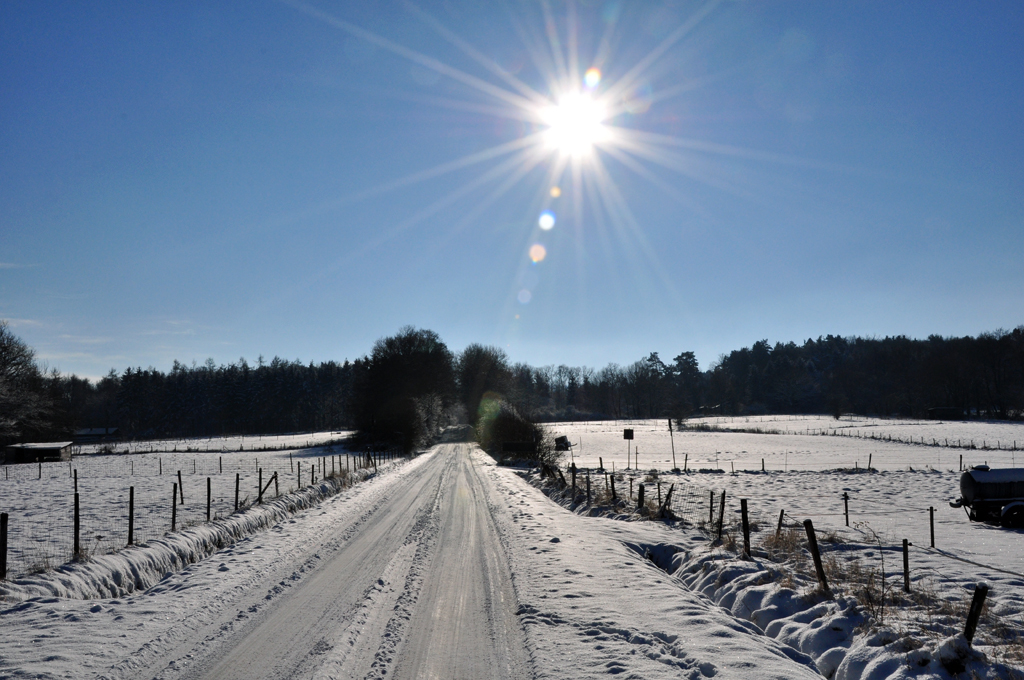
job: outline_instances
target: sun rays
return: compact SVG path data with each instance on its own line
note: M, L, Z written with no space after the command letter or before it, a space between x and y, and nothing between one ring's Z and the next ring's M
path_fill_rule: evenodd
M619 169L658 189L685 210L700 214L699 202L687 188L700 184L739 195L743 192L722 178L701 170L707 154L756 158L755 153L646 130L644 117L655 102L692 93L704 81L682 71L658 90L652 87L652 70L662 74L673 47L686 39L717 7L715 0L700 6L634 63L612 65L615 21L606 21L600 39L580 41L581 21L573 2L567 3L561 17L543 0L537 18L510 11L509 22L526 51L542 88L528 83L429 13L409 4L409 11L442 40L469 60L473 73L335 17L309 4L285 0L289 5L356 38L368 42L464 86L466 94L423 98L426 103L480 117L517 121L523 132L516 138L363 191L347 200L361 200L456 173L472 173L472 177L440 195L405 219L382 230L360 252L379 247L422 222L467 201L475 203L452 213L447 230L434 241L438 251L509 192L530 184L535 198L522 208L523 214L507 218L525 225L520 235L522 249L520 277L510 286L509 307L519 307L536 299L537 291L522 287L523 272L551 261L554 245L544 241L555 229L567 228L579 242L601 251L610 262L625 258L629 269L653 278L652 284L671 294L676 287L616 180ZM584 258L577 252L578 276L583 277ZM593 46L590 54L581 53L583 43Z

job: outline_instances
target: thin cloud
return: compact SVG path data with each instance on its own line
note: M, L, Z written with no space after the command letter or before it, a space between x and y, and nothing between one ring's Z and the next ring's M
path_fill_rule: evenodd
M3 318L2 320L6 322L11 328L16 328L25 326L30 327L39 327L43 326L43 322L31 319L9 318Z
M14 263L4 262L0 262L0 269L18 269L35 268L41 265L33 263L28 264Z
M161 329L156 329L154 330L142 331L139 335L148 336L156 336L171 335L186 336L195 335L195 331L192 329L187 329L180 331Z
M112 338L104 337L94 337L64 334L59 336L62 339L74 343L92 345L104 344L112 341Z

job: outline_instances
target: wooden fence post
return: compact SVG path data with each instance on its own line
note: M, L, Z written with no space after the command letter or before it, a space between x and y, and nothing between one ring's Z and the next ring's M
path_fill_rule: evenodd
M909 544L907 539L903 539L902 543L903 561L904 587L904 592L909 593L910 589L909 562L909 552L908 548Z
M211 515L212 486L211 478L207 476L207 491L206 514L206 521L210 523Z
M183 488L181 472L179 469L177 472L178 482L178 489L180 497L180 501L183 506L184 504Z
M964 635L968 643L972 643L989 588L986 583L980 583L976 585L971 605L965 626Z
M172 494L172 511L171 528L171 532L174 532L176 528L176 511L179 488L177 483L173 483Z
M935 547L934 515L935 508L930 506L929 509L930 533L930 543L931 549Z
M638 494L637 509L640 510L644 507L644 501L645 487L644 483L640 483L638 487Z
M234 512L238 512L239 500L240 476L240 473L236 473L235 493L234 506Z
M262 473L262 468L258 468L258 494L257 503L261 505L262 503L263 488L262 481L263 476Z
M849 515L848 504L849 496L847 492L843 492L844 510L846 528L850 526L849 521Z
M663 503L659 503L660 506L659 515L661 518L665 518L670 511L671 503L671 499L674 488L674 482L670 487L666 495Z
M779 514L779 516L776 533L777 538L780 534L783 523L785 511L786 510L782 509Z
M577 488L576 477L577 471L574 461L570 467L572 483L572 490L574 501L575 503L575 499Z
M820 585L826 593L830 592L829 586L827 580L824 570L816 537L812 522L809 518L803 522L808 538L809 546L814 563L816 574Z
M276 470L274 473L275 496L275 498L280 496L279 495L278 477L278 473Z
M78 488L77 469L73 469L74 489L74 493L78 493Z
M721 539L723 532L724 515L725 507L726 496L726 492L723 490L721 493L720 502L720 506L718 526L718 538Z
M0 513L0 580L5 580L7 573L7 557L8 535L8 522L9 518L8 513Z
M134 486L130 486L129 493L129 507L128 530L128 538L127 545L129 546L133 545L134 539Z
M748 515L747 503L747 499L741 499L741 506L742 526L744 542L744 556L749 559L750 557L750 541Z
M713 527L714 521L714 491L712 490L710 491L709 514L709 519L708 523L709 527Z
M74 540L73 553L76 560L80 557L80 516L79 495L76 491L74 495L74 515L73 522Z
M587 494L587 501L588 507L591 503L591 481L590 470L588 467L587 472L586 480Z
M617 502L617 497L615 487L614 473L610 478L610 486L613 502Z
M223 474L223 458L221 455L219 458L219 474Z

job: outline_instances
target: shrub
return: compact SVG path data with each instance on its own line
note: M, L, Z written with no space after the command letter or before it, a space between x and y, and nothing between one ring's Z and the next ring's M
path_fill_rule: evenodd
M476 430L477 439L483 449L495 456L500 463L507 464L514 460L523 460L538 464L555 465L564 454L556 450L549 436L540 425L531 422L521 415L510 403L496 395L489 394L484 396L480 408L480 416ZM516 451L510 451L509 444L517 444Z

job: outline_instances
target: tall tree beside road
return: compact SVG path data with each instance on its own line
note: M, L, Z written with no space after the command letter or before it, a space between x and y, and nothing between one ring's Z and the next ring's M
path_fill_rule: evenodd
M431 439L445 423L447 412L454 405L456 396L455 364L453 355L435 332L406 326L395 335L377 340L370 356L357 362L352 408L359 434L367 443L399 444L408 451Z
M491 393L507 399L513 382L513 377L505 352L499 348L473 343L466 347L460 355L457 364L457 373L460 398L465 407L469 422L475 427L481 416L481 402L486 394Z

